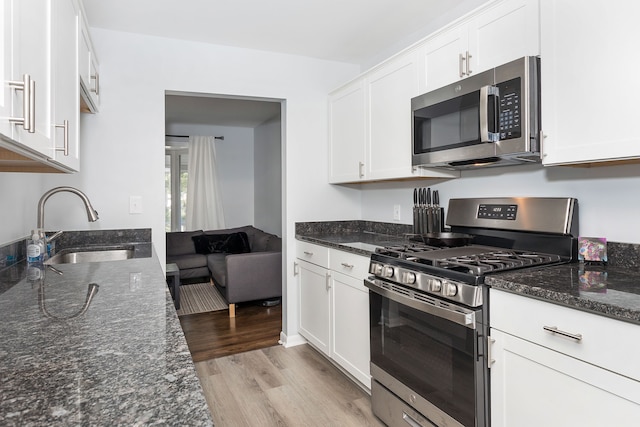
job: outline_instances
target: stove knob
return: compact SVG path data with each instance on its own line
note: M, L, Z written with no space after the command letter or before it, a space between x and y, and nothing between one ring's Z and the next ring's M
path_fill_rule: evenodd
M393 276L394 275L394 271L393 267L389 266L385 266L383 269L383 277L387 277L389 278Z
M379 276L381 275L383 266L381 264L377 263L371 263L369 271L369 273Z
M442 285L441 281L437 279L431 279L429 283L429 291L437 293L441 291Z
M404 273L403 274L403 282L406 284L414 284L416 281L416 277L415 273L411 272L406 272Z
M443 285L442 293L443 295L448 297L452 297L456 295L458 291L457 287L454 283L446 282Z

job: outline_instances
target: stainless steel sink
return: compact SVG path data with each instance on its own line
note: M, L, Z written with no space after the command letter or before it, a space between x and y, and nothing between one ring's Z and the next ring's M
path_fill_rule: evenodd
M85 263L122 260L133 258L134 254L134 250L132 248L120 247L115 248L113 247L104 248L100 247L93 247L89 248L62 250L44 262L49 265L56 264L81 263Z

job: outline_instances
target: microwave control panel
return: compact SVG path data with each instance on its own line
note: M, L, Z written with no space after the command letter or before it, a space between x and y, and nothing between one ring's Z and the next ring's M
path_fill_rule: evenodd
M517 78L508 81L496 84L499 89L499 128L500 140L506 140L521 137L521 79Z

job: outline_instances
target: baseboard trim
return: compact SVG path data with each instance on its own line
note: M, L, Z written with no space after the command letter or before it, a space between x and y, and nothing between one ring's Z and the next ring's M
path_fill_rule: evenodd
M281 331L279 344L283 345L286 348L297 346L299 345L306 344L307 342L302 336L298 334L290 336L288 336L283 332L285 331Z

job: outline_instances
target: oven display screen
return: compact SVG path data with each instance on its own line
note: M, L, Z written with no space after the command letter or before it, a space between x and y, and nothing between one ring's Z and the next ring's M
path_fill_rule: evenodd
M508 205L486 204L480 204L478 211L477 218L487 219L504 220L515 220L517 212L517 205Z

